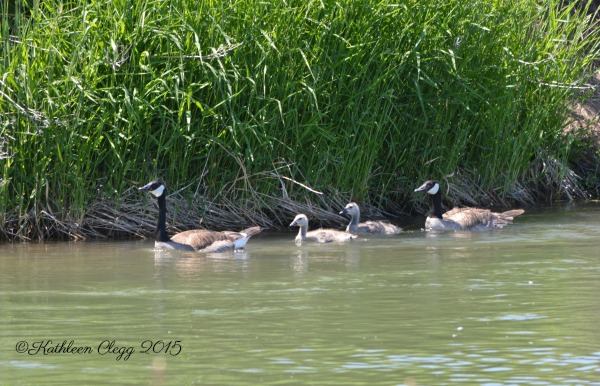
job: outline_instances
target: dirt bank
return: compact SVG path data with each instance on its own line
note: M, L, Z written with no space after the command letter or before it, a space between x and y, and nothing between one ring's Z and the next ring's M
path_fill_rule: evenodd
M572 107L572 117L573 121L566 127L566 132L571 133L583 139L583 143L576 148L571 163L574 171L581 179L581 184L588 194L590 198L596 199L600 198L600 121L599 117L600 109L600 64L589 81L592 94L584 103L576 102Z

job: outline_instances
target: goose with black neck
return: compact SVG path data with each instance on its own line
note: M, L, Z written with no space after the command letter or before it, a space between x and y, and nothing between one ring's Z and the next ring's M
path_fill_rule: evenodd
M442 214L442 199L439 181L429 180L416 189L415 192L425 192L430 196L431 202L431 211L425 222L425 228L429 230L458 230L462 231L469 230L487 230L501 228L512 223L514 217L519 216L525 212L521 209L515 209L499 213L491 211L487 209L475 208L455 208Z
M155 248L172 250L196 252L221 252L229 250L242 249L250 238L263 230L258 226L251 227L238 232L234 231L214 231L202 229L189 230L169 236L166 230L166 187L161 181L153 181L138 189L146 191L156 197L159 209L158 218L156 229Z

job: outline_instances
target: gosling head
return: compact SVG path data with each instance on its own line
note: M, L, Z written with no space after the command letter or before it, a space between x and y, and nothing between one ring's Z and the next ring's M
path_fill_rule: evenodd
M301 227L308 226L308 219L306 215L304 214L298 214L294 219L290 225L289 224L290 227L295 226Z
M430 181L427 181L422 185L418 188L413 191L418 192L425 192L431 195L435 195L439 190L440 187L438 181L432 180L428 180Z
M139 190L147 191L156 197L158 197L162 196L165 190L165 188L164 184L159 181L153 181L144 186L139 188Z
M357 204L353 202L347 204L345 208L341 211L338 213L341 214L353 216L357 216L355 215L359 214L359 208Z

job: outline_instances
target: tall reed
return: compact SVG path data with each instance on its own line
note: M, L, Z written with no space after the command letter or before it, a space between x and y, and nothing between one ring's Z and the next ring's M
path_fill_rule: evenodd
M159 176L173 188L204 197L201 215L211 206L230 202L245 208L239 226L267 213L274 219L294 210L282 209L281 198L321 208L352 197L383 208L408 210L418 205L411 193L417 183L426 178L467 179L477 184L477 192L494 192L496 205L518 197L515 186L537 186L543 172L538 161L552 159L565 166L572 140L561 133L568 114L565 105L578 94L597 52L598 33L587 13L587 3L514 1L416 0L371 2L365 0L264 2L260 1L146 0L134 2L119 0L25 2L2 0L2 50L0 86L0 168L0 213L6 214L1 225L4 238L66 237L70 235L49 226L48 219L76 224L84 224L92 203L109 201L119 205L118 197L132 185ZM558 190L568 167L555 175Z

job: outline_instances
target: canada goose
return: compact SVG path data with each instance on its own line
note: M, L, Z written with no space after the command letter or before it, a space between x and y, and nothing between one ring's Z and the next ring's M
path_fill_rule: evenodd
M443 214L441 210L441 194L439 182L431 179L415 190L415 192L425 192L431 195L431 205L432 211L427 218L425 224L425 229L440 230L483 230L497 228L502 228L506 225L512 223L513 218L525 212L521 209L510 210L500 213L492 212L488 209L470 208L455 208Z
M295 239L296 243L301 243L302 241L326 243L333 242L345 242L357 238L357 236L353 234L342 231L331 229L319 229L308 232L308 217L304 214L298 214L290 225L290 227L297 226L300 228L299 232Z
M351 202L338 214L346 214L351 216L351 220L346 229L346 232L359 233L384 234L390 235L391 234L398 234L402 232L401 228L389 223L381 221L369 221L360 223L360 208L355 202Z
M153 181L138 189L140 190L147 191L157 198L159 209L159 213L156 231L155 247L159 249L167 249L184 251L207 252L220 252L233 249L240 249L244 247L251 236L261 232L261 228L257 226L246 229L239 232L228 231L190 230L178 233L170 238L166 231L166 208L165 187L160 181Z

